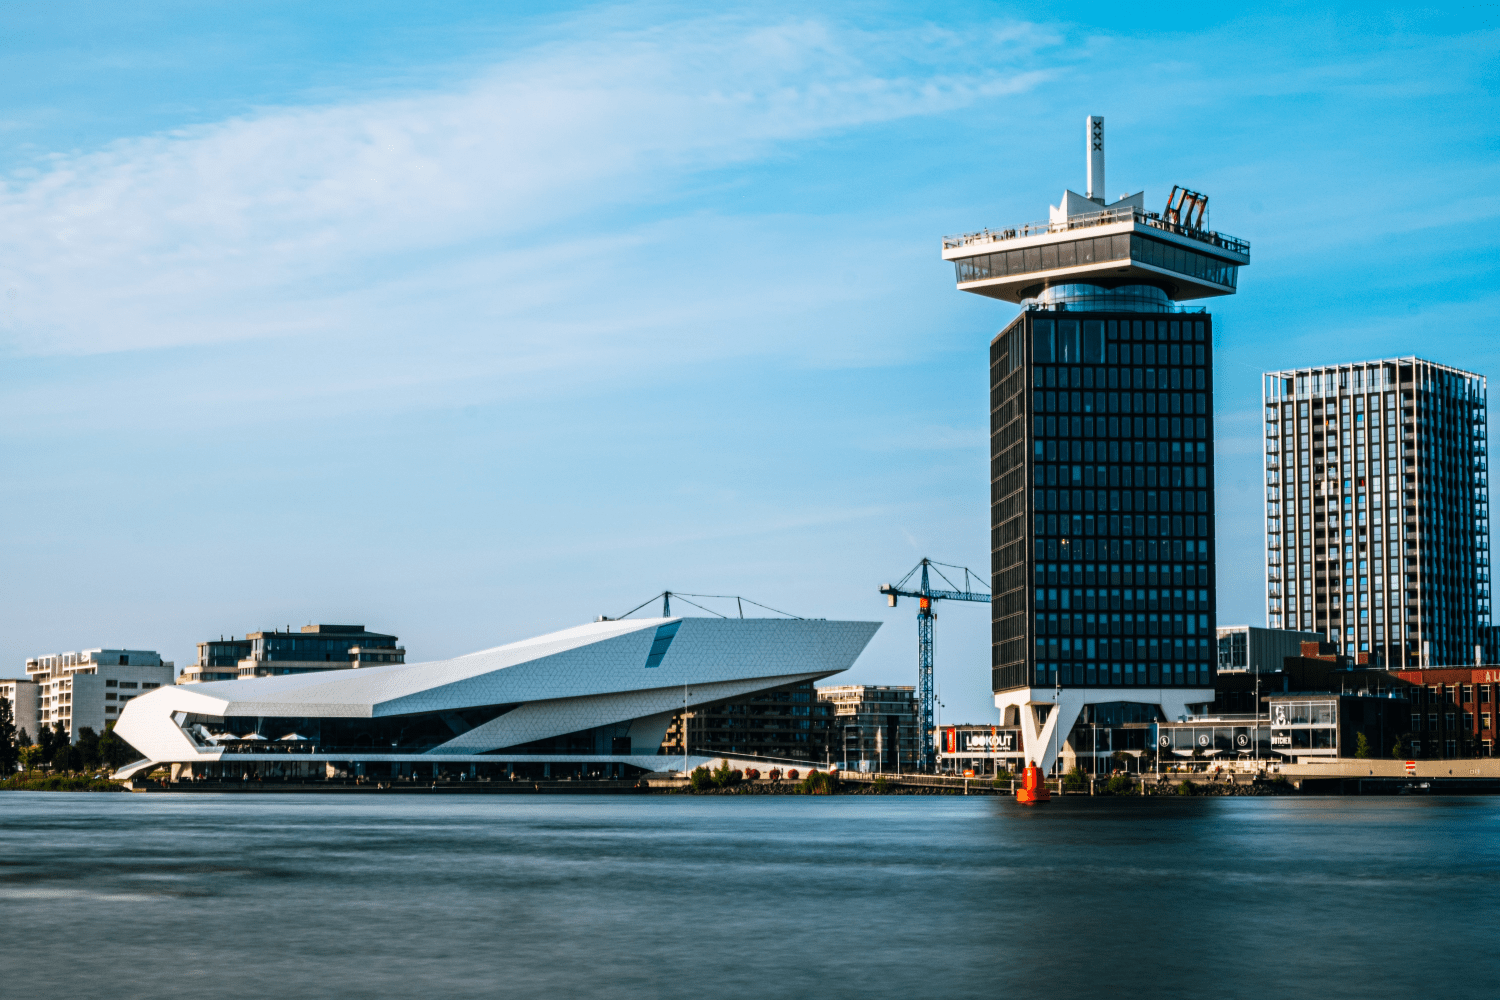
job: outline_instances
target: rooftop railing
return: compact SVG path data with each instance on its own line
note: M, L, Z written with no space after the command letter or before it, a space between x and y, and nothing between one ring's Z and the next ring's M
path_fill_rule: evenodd
M1126 222L1134 222L1182 236L1239 254L1249 255L1250 245L1247 241L1215 232L1198 229L1163 219L1159 213L1129 208L1119 208L1068 217L1066 221L1029 223L1017 227L998 230L985 229L977 232L945 237L942 244L945 250L975 245L1001 242L1032 236L1058 233Z

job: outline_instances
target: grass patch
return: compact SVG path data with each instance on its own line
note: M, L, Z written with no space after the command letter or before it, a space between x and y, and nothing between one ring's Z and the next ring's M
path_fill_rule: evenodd
M18 774L0 782L0 790L50 791L67 792L117 792L124 791L123 785L103 778L55 775L45 776Z

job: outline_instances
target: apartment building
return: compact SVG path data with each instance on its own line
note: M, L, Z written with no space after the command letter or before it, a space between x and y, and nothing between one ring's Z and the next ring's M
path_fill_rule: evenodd
M361 625L313 624L294 632L290 629L248 633L241 639L231 638L199 642L197 661L185 669L177 683L187 684L295 674L380 665L404 663L405 649L397 644L397 636L371 632Z
M920 755L917 706L914 686L856 685L836 685L817 688L818 701L832 708L831 724L836 742L834 758L844 769L885 772L903 772L917 770Z
M36 716L25 723L18 713L17 724L33 735L43 726L51 728L61 721L72 742L81 728L91 728L97 733L113 726L125 704L134 698L159 687L173 684L175 668L171 661L164 661L156 651L101 648L33 657L26 660L25 669L29 681L36 685Z
M1265 414L1267 622L1272 628L1318 632L1346 655L1387 669L1482 662L1491 639L1487 462L1487 382L1483 376L1412 357L1266 373L1263 384Z

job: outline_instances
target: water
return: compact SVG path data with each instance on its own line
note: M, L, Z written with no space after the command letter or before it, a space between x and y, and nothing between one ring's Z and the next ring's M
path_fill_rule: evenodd
M0 993L16 997L106 995L112 998L394 998L565 997L736 998L1170 997L1487 997L1495 995L1500 799L1268 798L1058 802L1030 811L998 798L221 796L0 793L0 911L6 915Z

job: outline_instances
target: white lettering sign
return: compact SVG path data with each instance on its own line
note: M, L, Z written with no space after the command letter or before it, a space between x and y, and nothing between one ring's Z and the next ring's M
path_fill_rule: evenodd
M1014 731L992 733L981 733L975 732L965 733L965 748L971 752L1006 752L1015 750L1016 743Z

